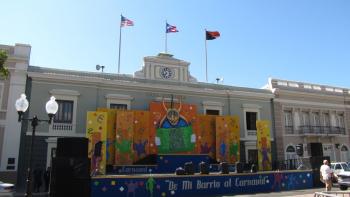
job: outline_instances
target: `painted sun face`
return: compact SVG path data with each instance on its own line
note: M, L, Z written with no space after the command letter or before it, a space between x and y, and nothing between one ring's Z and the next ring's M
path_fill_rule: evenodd
M167 112L167 119L169 120L170 124L174 126L178 123L179 119L179 112L177 110L173 109L169 109Z

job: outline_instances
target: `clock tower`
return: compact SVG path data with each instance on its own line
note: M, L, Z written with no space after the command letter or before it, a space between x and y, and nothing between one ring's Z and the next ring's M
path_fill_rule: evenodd
M183 82L196 82L196 79L190 75L189 71L189 67L190 63L179 59L173 58L173 55L165 53L160 53L156 56L152 56L144 57L144 62L142 70L138 71L134 73L135 78L140 78L158 80L174 81Z

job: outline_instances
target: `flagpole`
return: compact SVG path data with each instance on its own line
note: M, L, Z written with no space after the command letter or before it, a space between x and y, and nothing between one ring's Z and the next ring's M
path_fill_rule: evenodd
M119 48L118 63L118 75L120 72L120 61L121 47L121 29L122 23L121 25L122 21L120 21L120 30L119 34L120 32L119 36L120 34L119 39ZM122 18L122 15L121 16Z
M206 34L207 30L205 28L205 57L206 71L206 82L208 82L208 74L207 69L208 71L207 66L207 43Z
M165 38L165 53L167 53L167 22L166 20L166 25Z

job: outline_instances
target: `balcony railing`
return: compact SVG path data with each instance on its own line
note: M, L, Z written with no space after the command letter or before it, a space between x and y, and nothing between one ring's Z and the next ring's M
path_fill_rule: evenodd
M293 131L293 126L285 126L285 133L288 134L293 134L294 130Z
M285 133L288 134L310 135L308 134L316 135L345 135L345 128L340 127L322 126L317 126L305 125L301 125L303 126L299 126L298 129L294 129L293 126L285 126Z

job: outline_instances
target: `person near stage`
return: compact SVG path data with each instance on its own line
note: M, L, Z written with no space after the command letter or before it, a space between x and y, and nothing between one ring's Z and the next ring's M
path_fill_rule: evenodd
M46 171L44 173L44 178L45 188L45 192L48 192L49 190L50 177L50 173L51 169L50 167L47 167Z
M34 168L33 175L34 173L34 192L40 192L40 190L42 183L42 170L38 165L35 170Z
M323 163L323 164L320 168L320 180L325 183L326 191L330 191L332 187L332 180L333 172L329 165L329 164L328 160L324 160Z

